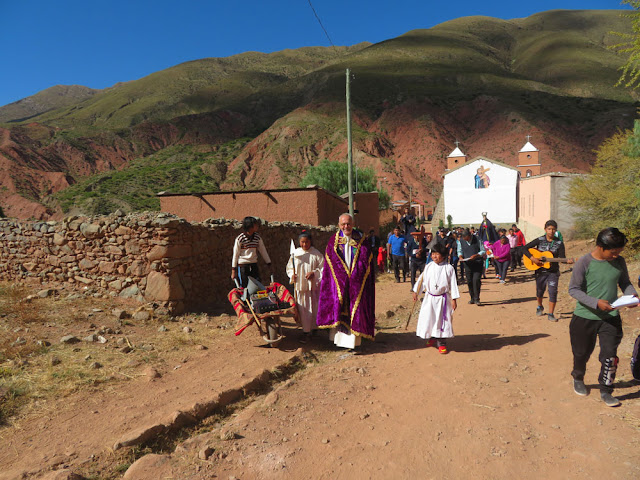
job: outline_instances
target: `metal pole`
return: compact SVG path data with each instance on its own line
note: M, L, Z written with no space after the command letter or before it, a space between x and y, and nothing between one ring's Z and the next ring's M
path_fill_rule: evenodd
M412 206L412 188L410 185L409 190L409 214L411 214Z
M350 100L350 69L346 68L346 101L347 123L348 158L348 180L349 202L349 213L353 218L354 214L353 176L352 153L352 144L351 123Z

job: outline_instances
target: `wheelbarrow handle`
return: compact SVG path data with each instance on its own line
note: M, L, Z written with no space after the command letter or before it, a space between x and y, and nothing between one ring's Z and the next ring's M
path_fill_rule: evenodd
M235 283L237 288L241 288L240 284L237 278L235 278L233 279Z

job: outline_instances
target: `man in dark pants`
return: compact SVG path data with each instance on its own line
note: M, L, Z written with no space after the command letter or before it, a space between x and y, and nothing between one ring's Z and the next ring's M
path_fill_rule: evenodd
M523 248L524 255L540 268L535 271L536 289L537 304L536 315L541 317L544 313L543 300L545 290L548 289L549 297L549 312L547 316L548 320L554 322L558 321L554 314L557 298L560 274L558 261L549 262L550 264L549 268L544 268L541 260L533 256L529 249L536 249L542 252L550 252L554 258L563 258L563 263L574 263L573 259L564 259L565 255L565 244L554 236L557 229L557 223L553 220L548 220L545 224L545 235L537 238L527 244Z
M423 272L426 265L428 253L426 236L423 232L418 231L410 233L407 245L407 249L409 256L409 263L411 279L411 288L412 292L416 279L416 275L418 271Z
M485 251L479 239L467 229L465 229L462 238L457 246L458 250L458 256L460 260L464 265L470 297L469 304L481 305L480 300L481 278L483 270Z
M578 260L573 270L569 290L570 295L577 300L570 326L570 337L573 355L573 369L571 374L574 379L574 391L579 395L585 396L589 393L584 383L584 377L588 360L595 347L597 338L599 340L601 369L599 379L601 398L607 406L618 406L621 402L612 395L618 362L617 349L622 339L623 333L620 315L611 305L617 298L617 289L620 288L624 294L637 297L637 293L629 278L625 260L620 255L627 241L625 235L616 228L607 228L598 233L595 249Z
M526 242L523 232L518 228L516 224L512 224L512 228L517 239L516 242L516 258L513 266L522 267L522 257L524 253Z
M368 241L372 248L372 249L376 256L381 243L379 236L375 235L375 231L374 229L370 229Z
M394 229L394 234L389 237L387 246L389 259L390 257L396 280L396 284L400 282L400 268L402 268L403 274L403 281L406 282L407 270L406 272L405 251L406 241L405 237L401 235L400 227L396 226Z

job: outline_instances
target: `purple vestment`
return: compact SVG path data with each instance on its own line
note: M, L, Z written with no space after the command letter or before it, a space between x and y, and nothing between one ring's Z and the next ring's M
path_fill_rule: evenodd
M346 266L345 257L346 238L340 230L329 240L325 253L325 262L320 289L317 323L319 328L331 328L336 327L345 332L373 340L375 333L375 268L373 251L365 236L361 232L353 230L351 244L348 248L352 248L352 258L350 271Z

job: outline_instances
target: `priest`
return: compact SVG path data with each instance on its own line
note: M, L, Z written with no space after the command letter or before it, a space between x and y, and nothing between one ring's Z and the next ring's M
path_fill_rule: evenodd
M320 290L317 323L318 327L330 329L330 339L338 346L346 348L354 348L360 344L363 337L373 341L375 333L375 266L374 253L365 235L353 227L354 221L352 216L346 213L339 217L339 230L329 240L325 253L325 262Z

